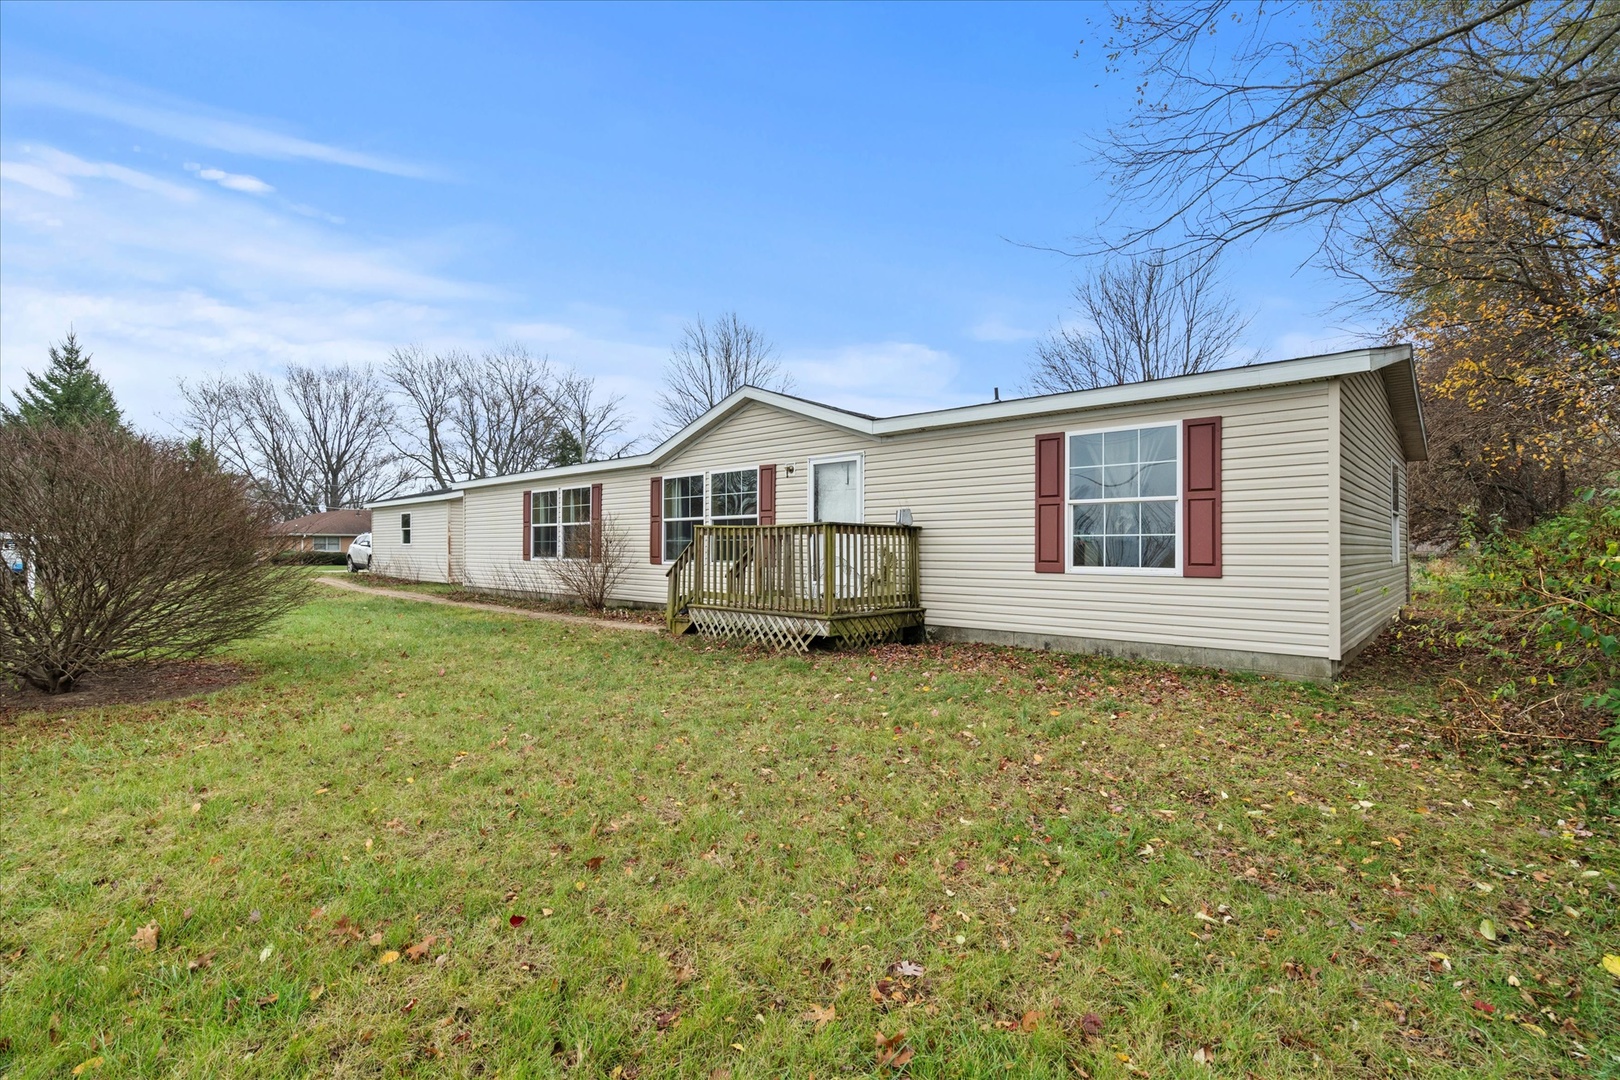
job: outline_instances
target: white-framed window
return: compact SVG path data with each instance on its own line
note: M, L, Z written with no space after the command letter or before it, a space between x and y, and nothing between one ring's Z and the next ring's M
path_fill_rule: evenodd
M411 542L411 513L401 513L401 543L408 546Z
M591 490L589 486L561 489L562 515L562 558L574 560L589 560L591 553Z
M704 507L705 475L700 473L686 476L667 477L663 478L663 557L665 562L674 562L692 541L695 534L695 526L704 523Z
M864 455L859 453L809 458L808 520L812 522L845 522L858 523L864 521Z
M1170 424L1073 432L1066 438L1070 552L1069 567L1075 571L1175 572L1178 568L1180 553L1180 424Z
M1392 460L1391 467L1390 535L1391 547L1391 562L1397 564L1402 561L1402 484L1404 470L1400 462Z
M729 525L758 525L758 466L663 477L663 558L666 563L674 562L693 540L696 525L704 524Z
M341 551L340 538L336 536L314 536L312 540L312 550L316 552L335 553Z
M751 468L712 472L709 476L709 523L717 525L758 525L758 468Z
M531 559L558 558L588 560L591 555L591 488L586 486L531 491Z

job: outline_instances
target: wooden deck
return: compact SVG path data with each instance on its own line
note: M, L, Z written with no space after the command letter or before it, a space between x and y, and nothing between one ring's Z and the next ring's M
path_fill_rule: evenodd
M805 651L816 638L828 638L859 646L889 639L923 623L918 565L918 530L911 526L832 523L790 525L696 527L694 539L668 569L667 620L671 632L680 633L692 628L714 636L747 638L781 648Z

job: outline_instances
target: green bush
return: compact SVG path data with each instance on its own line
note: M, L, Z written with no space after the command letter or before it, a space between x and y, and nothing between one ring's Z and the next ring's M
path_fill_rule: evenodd
M1535 659L1543 673L1527 677L1533 687L1545 679L1546 687L1580 691L1583 706L1600 709L1614 720L1607 734L1616 777L1620 779L1620 488L1588 493L1561 513L1516 535L1496 535L1486 538L1453 582L1466 611L1467 637L1514 660ZM1497 693L1515 697L1524 689L1509 681Z

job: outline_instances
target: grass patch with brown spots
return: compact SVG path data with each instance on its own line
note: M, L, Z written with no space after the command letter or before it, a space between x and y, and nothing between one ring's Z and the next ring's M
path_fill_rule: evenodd
M961 1076L1585 1076L1616 1068L1617 983L1600 964L1619 949L1615 825L1582 805L1568 753L1503 755L1450 744L1430 729L1432 690L1350 682L1339 688L969 645L791 657L333 591L238 653L259 676L207 698L22 717L0 732L0 1074L53 1077L100 1057L99 1076L447 1075L452 1076Z

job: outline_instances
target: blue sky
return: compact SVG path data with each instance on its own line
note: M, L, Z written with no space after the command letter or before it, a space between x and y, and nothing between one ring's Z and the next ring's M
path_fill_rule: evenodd
M1085 146L1130 105L1129 78L1101 70L1096 6L926 6L39 5L0 4L0 388L10 390L72 323L136 422L161 430L176 411L175 379L218 371L275 370L288 362L381 361L396 344L472 348L512 341L588 372L626 398L639 430L650 429L660 368L684 320L734 309L777 342L800 394L880 413L985 400L1020 385L1035 339L1070 314L1068 293L1083 264L1039 248L1073 246L1117 207ZM1256 315L1248 345L1269 360L1361 343L1369 333L1332 307L1349 290L1300 264L1310 238L1281 236L1244 252L1231 264L1233 291Z

